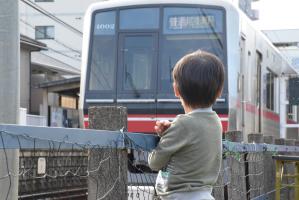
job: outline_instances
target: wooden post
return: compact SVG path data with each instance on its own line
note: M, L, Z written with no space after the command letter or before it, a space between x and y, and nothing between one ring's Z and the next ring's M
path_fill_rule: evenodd
M259 133L250 133L252 134L248 134L248 143L255 143L260 144L258 143L263 143L263 135Z
M229 168L229 170L225 170L228 172L227 177L229 181L228 190L228 199L247 199L246 183L245 166L245 158L244 153L240 154L240 156L238 152L232 152L226 157L227 161L227 165ZM243 133L240 131L230 131L225 133L225 139L231 142L237 142L239 143L243 141Z
M283 138L278 138L280 139L275 139L274 142L275 145L285 145L285 139Z
M227 141L236 142L242 142L243 140L243 133L240 131L230 131L225 133L225 138Z
M275 162L272 158L273 153L268 151L264 153L264 162L263 160L264 170L264 193L269 193L268 198L271 199L275 199L275 193L271 192L271 191L275 190ZM263 141L267 144L273 144L274 142L274 137L272 136L264 136Z
M245 170L247 176L246 177L246 181L247 191L249 192L250 198L251 199L258 196L262 195L264 192L264 186L265 188L263 176L264 172L264 167L263 163L264 157L264 153L258 152L254 152L252 153L247 153L246 155ZM252 134L248 134L248 143L257 143L255 144L263 143L263 135L259 133L250 133Z
M101 147L96 147L90 150L89 165L88 167L90 171L97 169L99 169L94 172L90 173L88 180L88 200L100 199L111 200L127 199L127 150L112 148L107 145L107 148ZM123 107L90 107L89 110L89 125L90 129L109 130L116 131L122 129L127 130L127 109Z
M263 136L263 140L265 144L273 144L274 142L274 137L272 136Z

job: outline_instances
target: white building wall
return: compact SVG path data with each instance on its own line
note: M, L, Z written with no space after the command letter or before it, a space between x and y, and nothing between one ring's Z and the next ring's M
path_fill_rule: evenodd
M42 52L69 65L75 67L80 68L81 61L81 57L82 35L74 32L66 27L58 23L57 22L32 8L21 1L20 2L20 32L28 37L35 38L35 26L54 26L55 28L54 39L50 39L40 40L41 42L46 43L50 50ZM61 20L72 26L82 32L83 26L83 20L85 12L89 5L92 3L102 1L100 0L54 0L54 2L35 2L32 0L35 4L41 7L48 12L54 15Z

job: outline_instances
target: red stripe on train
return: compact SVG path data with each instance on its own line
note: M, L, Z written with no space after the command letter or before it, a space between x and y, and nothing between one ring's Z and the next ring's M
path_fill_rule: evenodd
M274 112L269 110L263 109L262 112L262 116L267 119L273 121L277 123L281 121L280 120L279 114L275 113ZM256 105L249 103L245 103L245 111L253 114L257 115L259 114L259 110L260 110ZM239 108L242 106L241 102L238 101L236 105L238 109Z
M274 111L262 110L262 114L264 118L271 120L275 122L279 122L280 120L280 119L279 115L273 112ZM259 112L259 108L256 108L258 107L254 105L249 103L246 103L246 111L257 115Z
M153 133L156 120L173 120L176 116L177 115L162 114L156 115L158 116L143 114L145 115L139 114L130 114L132 115L128 115L128 131L131 132L149 133ZM220 114L219 116L221 119L223 130L223 132L227 131L228 127L228 115L226 115ZM85 128L88 128L88 115L84 115L84 124Z

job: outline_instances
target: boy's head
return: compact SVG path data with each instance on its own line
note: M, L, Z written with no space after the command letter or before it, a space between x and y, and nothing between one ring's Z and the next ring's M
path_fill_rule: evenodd
M201 51L197 51L186 55L177 62L173 70L174 86L177 90L180 97L185 101L183 102L192 108L196 108L201 107L201 108L210 107L216 100L221 94L224 82L224 67L222 63L219 58L212 54L207 52Z

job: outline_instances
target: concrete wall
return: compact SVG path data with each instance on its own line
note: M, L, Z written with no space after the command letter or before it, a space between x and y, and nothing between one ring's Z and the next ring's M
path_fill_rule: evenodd
M37 115L41 114L40 111L41 104L43 104L43 90L42 88L38 88L38 84L43 82L55 80L55 75L54 77L48 76L45 74L34 74L32 75L31 84L31 108L30 112L33 114L37 114ZM49 93L48 96L48 104L54 106L58 107L59 105L59 95L54 93Z
M43 94L42 89L36 87L36 85L44 80L44 75L42 74L34 74L32 75L31 84L31 97L32 95L31 104L31 111L29 111L33 114L40 114L40 104L42 104L43 100Z
M26 108L29 112L30 96L30 51L26 49L22 48L21 47L20 60L20 101L20 105L22 108Z

